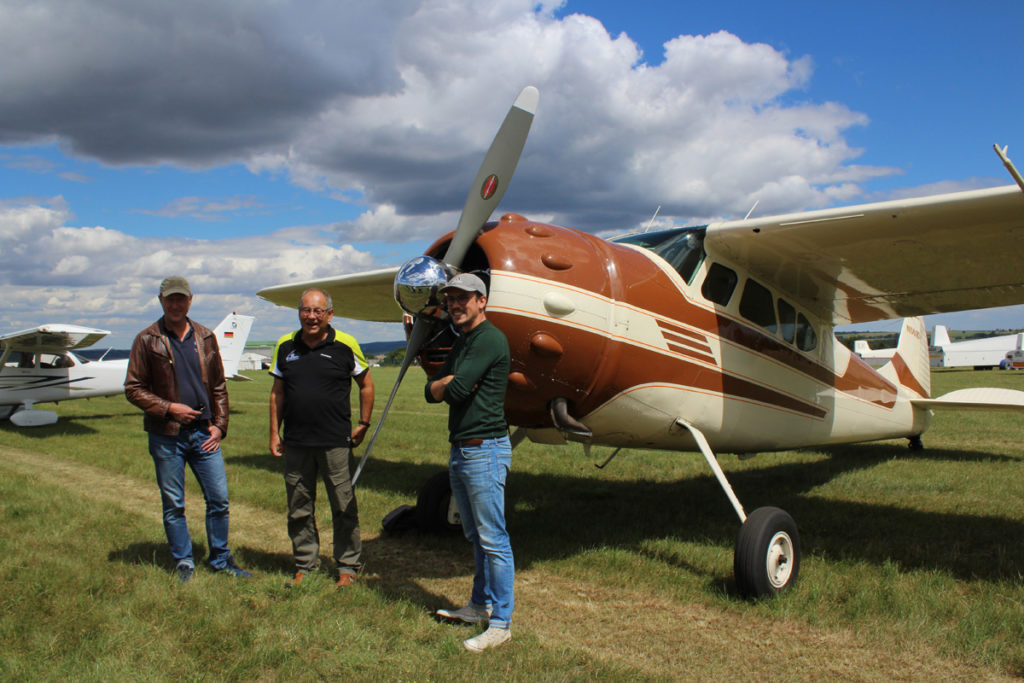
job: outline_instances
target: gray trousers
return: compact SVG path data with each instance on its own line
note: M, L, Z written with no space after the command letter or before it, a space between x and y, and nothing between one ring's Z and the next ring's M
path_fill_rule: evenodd
M332 448L315 448L285 445L285 482L288 501L288 532L292 542L294 559L298 570L312 571L319 565L319 535L316 522L315 507L318 474L322 477L331 507L334 539L333 557L339 574L356 574L360 567L361 542L357 506L351 482L352 450L346 447Z

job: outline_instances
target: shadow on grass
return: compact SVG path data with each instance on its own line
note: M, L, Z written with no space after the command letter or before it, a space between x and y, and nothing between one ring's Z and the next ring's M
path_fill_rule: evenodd
M166 542L142 541L120 548L112 550L108 553L108 561L121 563L134 565L153 565L173 572L176 565ZM284 553L270 553L243 545L232 548L232 553L239 565L255 573L278 573L290 576L294 566L292 555ZM204 543L193 542L193 554L197 566L206 566L207 549Z
M815 462L787 463L729 473L729 478L746 512L768 504L788 510L799 526L804 554L836 561L894 562L907 569L938 569L964 580L1015 580L1024 570L1024 546L1017 541L1024 535L1024 523L999 517L914 510L905 507L825 499L807 494L841 475L895 459L929 461L985 462L1017 459L977 452L936 449L913 453L901 444L869 444L818 450L830 456ZM509 526L518 567L527 568L534 562L573 557L595 547L623 548L693 572L701 572L681 558L646 550L643 541L665 538L733 548L740 521L711 474L671 482L617 481L561 475L539 475L515 470L515 460L508 484ZM419 485L443 467L375 459L372 472L362 484L377 490L399 491L414 505ZM460 554L468 551L468 544L454 534L446 538L423 535L381 539L381 544L404 543L408 549L446 548ZM428 563L408 568L416 576L449 576ZM708 576L714 586L731 593L735 590L730 581Z
M7 432L16 433L21 436L34 439L44 439L55 436L84 436L96 434L100 431L86 424L79 423L81 416L69 417L71 418L59 417L55 424L33 427L19 427L8 421L0 422L0 433ZM110 415L97 417L111 417Z

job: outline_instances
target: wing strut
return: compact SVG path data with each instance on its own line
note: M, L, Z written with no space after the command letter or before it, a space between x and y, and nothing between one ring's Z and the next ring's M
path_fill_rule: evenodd
M685 428L690 432L715 475L720 485L732 504L742 523L746 522L747 517L741 504L727 479L705 437L701 431L681 418L677 418L674 423Z
M1024 192L1024 179L1006 154L1008 146L1000 148L998 144L994 144L993 147L997 154L1000 158L1010 174L1018 185Z

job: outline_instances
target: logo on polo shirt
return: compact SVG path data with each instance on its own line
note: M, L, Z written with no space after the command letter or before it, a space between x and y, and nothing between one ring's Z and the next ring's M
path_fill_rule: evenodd
M300 357L296 352L297 351L292 350L288 355L285 360L289 362L297 361Z

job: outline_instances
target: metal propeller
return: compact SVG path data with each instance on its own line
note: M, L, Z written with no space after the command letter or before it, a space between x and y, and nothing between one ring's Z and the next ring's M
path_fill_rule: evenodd
M384 409L352 479L355 485L368 459L406 372L438 320L437 313L440 308L439 291L452 273L460 268L466 253L504 195L519 160L529 132L539 100L539 91L534 86L528 86L520 92L501 125L479 169L468 194L453 237L441 263L424 255L412 259L401 268L395 278L395 296L404 309L415 318L409 338L405 357Z

